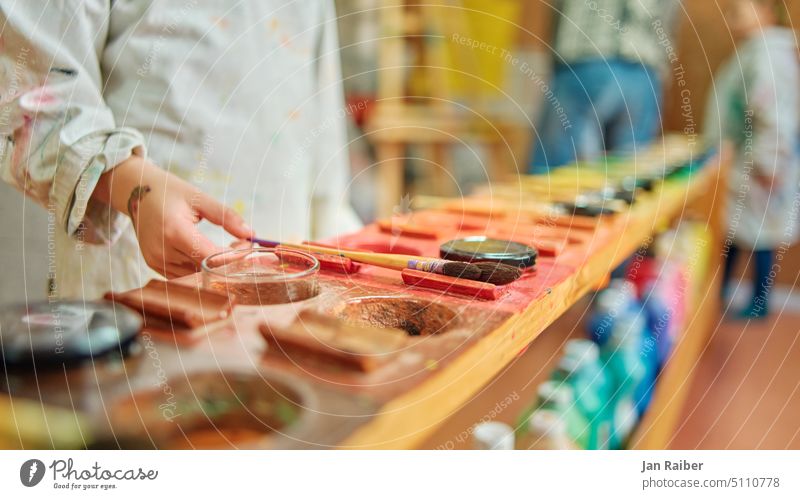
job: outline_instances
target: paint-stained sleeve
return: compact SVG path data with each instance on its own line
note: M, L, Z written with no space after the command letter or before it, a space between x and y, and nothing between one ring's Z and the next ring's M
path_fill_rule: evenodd
M350 161L348 151L346 121L353 111L345 105L341 71L335 11L332 0L325 0L323 4L320 32L315 57L317 79L316 100L321 131L320 138L316 143L314 158L314 177L312 181L312 231L315 239L358 230L361 224L349 200Z
M18 188L50 211L61 229L85 242L106 243L113 241L121 230L122 215L90 198L101 175L134 154L145 155L143 136L135 130L116 127L113 115L103 100L100 60L106 39L109 21L109 2L101 0L66 0L57 3L0 0L0 25L2 29L0 44L0 172L4 181Z

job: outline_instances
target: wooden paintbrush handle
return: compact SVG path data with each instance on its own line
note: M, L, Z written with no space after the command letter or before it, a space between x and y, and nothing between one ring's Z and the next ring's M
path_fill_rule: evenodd
M310 252L344 256L356 262L374 265L399 270L409 268L421 270L425 270L426 264L431 264L442 261L436 258L421 257L413 255L403 255L354 251L344 249L304 244L299 244L283 243L282 246L294 248ZM436 271L436 265L427 265L434 270L426 270L430 272Z

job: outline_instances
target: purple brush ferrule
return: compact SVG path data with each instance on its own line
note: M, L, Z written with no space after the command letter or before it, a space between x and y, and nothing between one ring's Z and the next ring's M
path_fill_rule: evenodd
M426 261L414 260L409 260L407 266L410 269L433 273L442 274L443 272L443 265L445 262L441 260Z
M272 248L280 245L280 243L275 241L266 240L253 237L254 238L249 238L250 241L258 245L263 247Z

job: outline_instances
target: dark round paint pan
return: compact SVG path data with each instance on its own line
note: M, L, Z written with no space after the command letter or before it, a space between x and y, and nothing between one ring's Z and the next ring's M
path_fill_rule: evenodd
M450 260L470 262L495 262L522 268L533 267L538 254L536 249L522 243L512 241L489 238L484 236L474 236L448 241L440 246L440 257Z

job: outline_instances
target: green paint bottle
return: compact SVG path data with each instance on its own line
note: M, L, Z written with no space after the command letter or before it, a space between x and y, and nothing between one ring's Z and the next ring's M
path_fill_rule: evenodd
M600 360L599 349L595 343L589 340L577 339L568 341L565 347L565 352L554 375L558 377L563 377L563 383L571 387L577 410L588 423L590 430L586 449L609 449L612 431L613 417L613 405L611 404L612 384L608 374Z
M615 325L614 332L601 350L601 357L605 364L613 384L611 405L612 409L613 426L609 446L613 449L622 448L635 428L638 421L638 413L636 409L636 390L645 378L646 368L642 358L642 340L645 328L645 319L643 314L627 314L620 317Z

